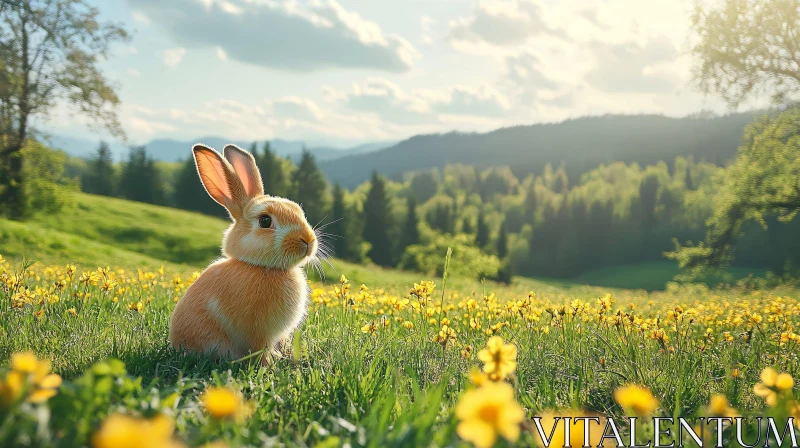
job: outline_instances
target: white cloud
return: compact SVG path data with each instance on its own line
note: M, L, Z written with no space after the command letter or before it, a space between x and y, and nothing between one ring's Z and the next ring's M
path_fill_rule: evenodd
M306 98L302 98L294 96L285 97L269 103L275 116L280 119L295 120L310 122L315 122L323 119L324 114L318 105L314 102Z
M135 78L139 78L140 76L140 72L137 70L133 68L129 68L127 71L127 73L130 77Z
M421 40L426 44L432 44L434 40L432 36L432 28L436 21L428 16L422 16L420 19L420 26L422 31Z
M132 14L134 21L142 25L146 26L150 24L151 22L149 18L143 13L138 11L134 11Z
M466 115L480 117L501 117L506 114L510 107L510 101L503 94L493 87L485 83L475 87L471 86L458 86L454 87L448 92L447 99L433 104L433 108L439 113L453 115Z
M328 98L341 104L348 109L376 115L386 122L407 126L428 125L439 123L444 115L484 117L496 117L504 115L510 107L510 101L499 91L486 83L475 86L457 85L449 88L437 89L418 89L407 92L395 83L383 78L369 78L366 82L354 85L351 91L339 91L329 88L324 89Z
M377 24L361 17L358 13L347 10L334 0L316 0L306 5L293 1L278 3L269 1L235 0L173 0L169 2L158 0L127 0L168 31L181 45L221 47L229 58L250 64L289 71L313 71L331 68L367 68L393 72L409 71L418 55L417 49L400 36L385 34Z
M162 59L163 63L169 67L173 68L177 66L182 60L186 52L186 48L165 49L162 55Z
M456 46L473 43L484 43L494 46L520 45L525 43L532 37L541 34L550 34L565 37L564 33L555 29L548 25L544 17L546 8L535 0L494 0L480 2L473 12L471 16L458 18L450 22L449 38Z
M216 54L218 59L222 61L227 61L228 59L227 54L223 48L221 47L217 47L216 50Z
M642 45L632 42L613 44L594 42L591 46L596 56L597 64L595 68L587 74L586 79L590 85L602 91L609 92L673 93L680 83L680 78L671 70L671 64L676 60L677 50L672 41L663 36L657 38L649 39Z

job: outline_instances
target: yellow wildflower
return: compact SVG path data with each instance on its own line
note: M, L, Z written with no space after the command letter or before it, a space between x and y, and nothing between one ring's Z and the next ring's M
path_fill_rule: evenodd
M730 406L729 402L726 396L722 394L716 394L711 397L707 411L710 416L721 417L728 417L733 418L739 416L738 412L734 408Z
M777 405L778 395L786 391L791 390L794 384L793 378L787 373L778 373L775 369L768 367L761 372L761 382L756 384L753 390L756 395L762 397L770 407Z
M456 415L460 422L457 428L458 435L463 439L472 443L479 448L494 446L499 435L511 442L516 442L520 434L520 425L525 416L523 408L515 401L512 387L505 383L487 383L483 387L465 392L456 406Z
M205 408L209 415L216 419L222 419L231 418L237 416L243 408L243 401L240 395L228 388L220 387L210 387L204 393L201 400Z
M619 388L614 391L614 398L623 409L632 411L639 416L644 416L653 414L659 405L659 401L653 396L649 389L633 384L629 384Z
M164 415L159 415L151 419L141 419L117 413L110 416L105 420L100 428L92 437L92 447L97 448L174 448L181 447L184 445L172 439L174 431L174 423L172 419Z
M516 346L512 344L504 344L503 339L498 336L493 336L488 340L486 348L481 350L478 354L478 358L484 363L484 371L494 379L498 381L503 379L515 371L517 366L516 358L517 354Z

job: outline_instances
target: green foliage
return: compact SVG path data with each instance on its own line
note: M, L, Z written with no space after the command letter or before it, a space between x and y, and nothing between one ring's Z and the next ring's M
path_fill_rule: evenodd
M363 221L358 218L360 214L354 204L348 204L345 198L345 192L337 183L333 189L333 200L330 224L324 227L325 234L329 234L333 245L333 256L342 259L358 262L364 262L367 258L366 252L368 248L363 241Z
M253 145L253 154L256 160L257 165L261 173L265 193L269 195L283 197L289 196L291 188L290 181L291 181L290 174L294 173L294 167L291 161L281 159L272 150L268 141L263 144L263 152L258 153L255 142ZM291 170L287 169L287 165L291 166Z
M692 25L698 37L691 50L695 58L694 77L703 91L720 96L732 107L736 107L746 100L762 93L772 94L773 101L778 104L790 103L797 100L800 89L800 75L798 71L797 50L800 46L800 11L796 0L725 0L705 10L699 2L692 17Z
M117 179L111 152L106 142L101 142L94 157L90 159L88 169L83 175L81 181L82 190L88 193L109 196L114 196L116 187Z
M479 248L485 248L489 242L489 229L487 224L485 218L483 211L481 210L478 215L477 219L476 230L475 245Z
M327 182L317 165L313 155L309 151L304 150L299 164L296 171L294 172L292 180L294 191L290 197L302 206L308 221L312 226L319 225L325 218L328 213L328 208L329 200L327 190Z
M441 276L444 272L443 260L448 248L453 248L452 257L450 266L448 270L448 275L479 279L495 279L501 266L500 260L496 256L486 254L473 245L471 238L466 235L460 234L452 236L437 235L426 244L412 245L407 248L399 264L400 268L421 272L431 275Z
M386 180L377 173L373 173L368 194L364 203L364 240L370 244L369 256L372 261L381 266L393 266L394 247L390 238L391 217L390 210L390 199L386 192Z
M507 228L504 220L500 225L500 226L497 238L495 242L495 253L500 259L504 259L508 254L508 237Z
M376 170L387 176L438 168L444 173L444 185L450 195L461 180L466 195L476 192L469 173L487 167L509 167L517 179L524 179L532 173L542 174L547 164L551 165L552 184L546 184L552 191L555 186L555 170L563 163L569 181L566 186L570 188L578 182L583 174L610 162L620 162L625 165L650 166L662 161L672 162L678 157L694 156L696 160L722 165L734 157L743 129L755 114L749 112L715 117L706 115L685 117L678 119L655 115L609 115L573 118L563 122L509 127L482 134L449 133L417 136L380 151L326 162L321 166L329 181L340 183L344 188L353 188L368 180L370 171ZM458 168L448 164L462 163Z
M419 225L417 213L416 201L412 195L407 200L407 210L405 223L403 227L401 236L402 240L402 250L398 250L401 254L408 246L414 245L419 243L420 239Z
M25 215L24 183L28 181L23 175L24 163L20 153L31 135L33 118L47 115L58 102L92 121L101 125L115 135L124 135L115 111L119 100L114 89L103 75L98 65L108 54L113 43L127 40L127 32L117 25L100 21L98 10L80 0L27 0L23 2L5 2L0 9L0 112L0 163L4 174L0 180L4 189L0 199L10 217L18 219Z
M121 197L131 200L148 203L162 205L166 204L165 187L163 183L162 172L156 167L156 163L147 153L144 146L130 148L128 162L123 166L119 189Z
M423 203L427 201L437 193L441 182L438 175L438 170L431 170L415 174L411 179L410 188L417 202Z
M69 179L64 175L65 153L58 151L54 151L35 141L29 141L21 152L24 161L23 170L23 176L28 180L25 184L25 189L26 217L33 215L59 212L74 205L74 195L79 189L79 182L75 179Z
M713 198L713 212L707 223L708 227L705 241L696 246L689 244L684 247L677 246L675 250L666 255L670 258L677 260L682 268L686 268L689 276L703 275L707 269L727 265L733 260L734 241L742 234L743 224L753 219L766 229L768 217L774 215L782 222L791 222L800 209L800 109L793 108L777 115L765 116L748 126L737 158L733 164L724 171L717 194Z

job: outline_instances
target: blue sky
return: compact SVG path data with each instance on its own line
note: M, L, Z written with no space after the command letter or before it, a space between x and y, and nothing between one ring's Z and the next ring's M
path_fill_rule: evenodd
M142 143L158 137L185 139L216 135L238 140L281 138L340 145L405 138L419 133L488 130L503 126L556 121L571 117L609 113L662 113L678 117L705 109L726 110L716 101L703 98L690 84L689 23L690 0L504 0L302 1L252 0L92 0L106 19L121 22L134 31L132 41L116 48L111 58L103 63L104 72L119 87L121 120L131 142ZM52 132L80 137L99 138L77 117L60 108L44 126Z

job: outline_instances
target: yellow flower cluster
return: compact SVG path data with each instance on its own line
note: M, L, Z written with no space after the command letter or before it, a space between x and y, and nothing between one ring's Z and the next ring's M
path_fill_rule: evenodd
M315 285L311 292L312 307L318 311L324 308L342 308L363 316L361 331L373 335L389 327L392 320L409 331L419 330L421 324L437 328L429 340L444 346L458 348L466 358L472 354L461 342L478 335L493 336L520 329L540 335L571 331L581 334L587 331L608 330L618 332L620 337L630 339L639 335L653 342L659 350L673 352L679 339L686 350L704 351L716 344L747 343L754 333L765 335L787 353L800 347L800 335L795 330L800 324L800 301L786 297L754 293L740 297L722 297L708 292L687 303L675 304L673 299L663 301L645 300L634 295L628 296L630 303L616 308L618 299L608 293L594 300L568 299L561 294L545 297L532 292L521 298L511 297L500 299L493 292L481 297L464 297L456 290L439 299L434 282L424 281L415 284L404 297L381 289L370 289L362 285L356 293L351 292L349 281L343 275L338 284L329 289Z
M38 264L19 270L0 256L0 289L10 300L12 308L28 309L39 318L46 317L49 306L67 300L86 300L93 298L120 304L130 310L136 312L143 312L155 297L167 295L177 301L189 285L199 276L199 271L185 278L179 275L167 277L163 267L155 271L116 269L105 267L80 271L75 265L55 266L42 266ZM74 316L78 315L77 308L69 308L69 313Z
M471 380L478 387L464 393L456 406L456 415L460 422L456 430L462 439L469 441L479 448L493 446L499 435L512 443L520 437L520 426L525 417L525 410L517 403L511 384L500 381L516 371L516 347L511 344L504 344L500 337L495 336L488 341L487 346L479 352L479 357L484 363L484 372L472 373ZM486 381L487 377L494 380Z
M41 403L45 402L55 395L62 382L60 375L50 373L52 364L47 360L39 360L35 354L29 352L12 354L10 365L11 369L0 384L0 404L8 408L22 399L32 403Z
M92 436L92 447L97 448L178 448L186 446L172 438L175 427L174 420L167 416L160 414L150 419L137 418L117 413L108 417L97 432Z

